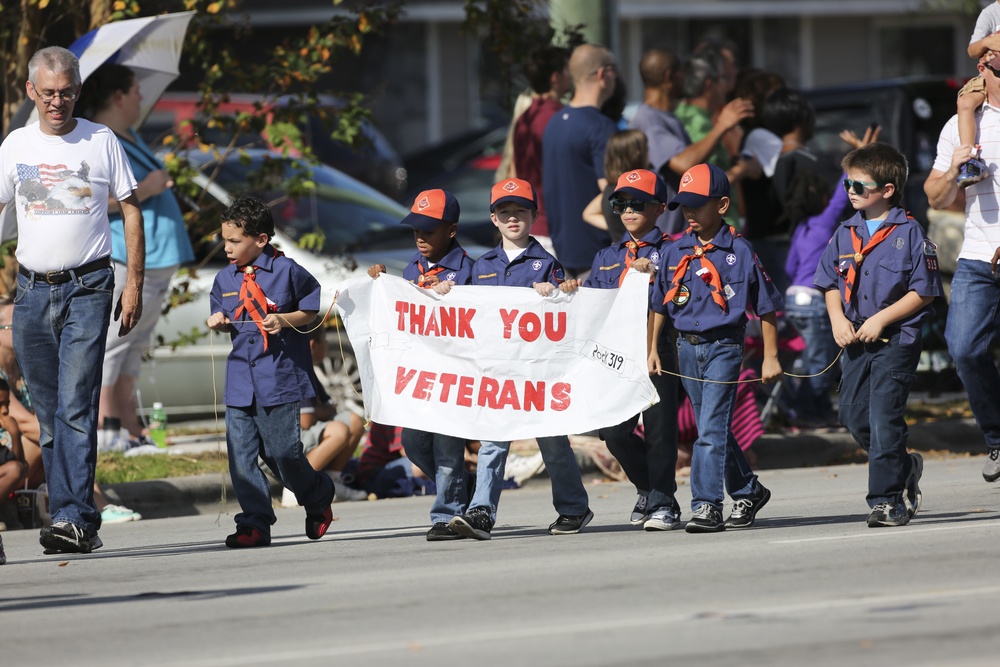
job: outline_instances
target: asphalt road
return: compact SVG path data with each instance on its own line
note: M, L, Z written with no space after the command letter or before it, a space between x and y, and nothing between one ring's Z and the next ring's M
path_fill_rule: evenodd
M635 496L627 483L589 486L596 519L582 535L553 537L543 530L554 516L545 479L503 495L500 520L491 542L426 543L428 498L335 504L338 520L319 544L303 537L301 510L279 510L271 549L228 551L221 542L232 527L232 516L196 516L108 526L101 531L106 547L88 556L42 556L35 530L3 533L9 562L0 569L0 653L3 665L183 665L187 667L242 665L665 665L995 665L1000 583L994 576L1000 535L1000 486L981 481L982 457L927 460L923 484L924 508L908 528L866 528L866 468L860 465L762 472L774 495L754 529L709 535L641 532L626 523ZM685 508L690 494L685 484L678 495Z

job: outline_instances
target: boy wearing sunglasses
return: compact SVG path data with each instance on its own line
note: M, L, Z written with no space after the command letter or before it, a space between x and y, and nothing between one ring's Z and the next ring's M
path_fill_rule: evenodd
M904 411L921 351L921 322L931 315L931 301L942 292L935 245L927 239L921 227L899 204L909 169L904 155L889 145L877 143L858 148L845 157L842 164L847 177L843 183L856 214L838 228L820 260L814 283L824 293L836 343L843 349L840 419L869 457L868 503L871 508L867 520L868 527L903 526L919 511L922 497L918 486L923 466L921 455L906 452L907 432Z
M661 400L641 413L644 427L642 438L635 433L640 413L620 424L600 429L599 435L637 489L638 497L629 520L633 526L640 526L649 531L668 531L680 526L680 507L675 498L676 487L675 472L677 457L677 379L674 375L654 374L651 379ZM654 274L670 240L655 224L663 213L668 196L666 185L660 176L646 169L637 169L621 174L610 198L613 213L619 216L626 231L620 241L600 251L595 258L585 287L609 289L618 288L630 268L650 275L651 293ZM664 332L661 336L649 338L649 345L666 358L669 367L673 367L669 336ZM563 288L566 292L577 288L578 281L568 281Z
M737 384L742 362L747 308L752 309L761 319L764 344L764 358L761 373L764 383L772 383L783 375L777 352L776 311L783 306L783 298L755 254L751 244L722 221L730 203L730 186L725 172L715 165L699 164L686 171L681 179L679 191L667 206L673 209L680 207L689 230L666 250L655 285L653 332L659 334L668 315L678 333L677 358L684 388L691 400L699 435L693 446L691 485L693 515L685 527L690 534L751 527L759 510L768 502L771 493L758 480L732 433ZM735 501L727 520L721 517L726 491ZM650 358L650 369L657 371L663 366L654 349Z

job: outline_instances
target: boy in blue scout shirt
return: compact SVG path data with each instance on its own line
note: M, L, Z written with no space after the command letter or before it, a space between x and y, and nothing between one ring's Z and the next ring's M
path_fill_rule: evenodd
M276 519L272 507L269 484L257 461L259 456L306 509L305 533L313 541L322 538L332 522L333 480L313 470L305 456L300 438L299 401L315 397L309 374L312 362L307 336L294 329L314 323L320 304L321 285L305 270L269 244L275 228L269 207L255 198L238 198L221 215L221 233L230 265L217 274L210 296L212 314L206 323L213 330L230 332L234 348L228 357L225 390L227 448L234 491L242 511L235 516L236 532L225 539L229 548L263 547L271 544L270 529Z
M422 191L416 198L410 212L400 223L413 227L417 252L403 271L403 278L420 287L430 289L443 281L463 285L471 282L473 263L456 239L460 210L459 202L452 194L440 189ZM403 449L407 458L429 476L434 475L437 493L430 511L431 527L426 536L427 541L442 541L460 539L465 537L449 526L449 520L464 513L469 502L464 459L466 444L465 439L408 428L403 428L401 437ZM387 270L384 265L378 264L369 268L368 273L373 279Z
M497 247L484 254L473 266L472 284L533 287L541 296L548 296L565 280L562 265L530 235L531 226L538 217L537 199L532 185L523 179L510 178L494 185L491 194L491 219L501 233L502 241ZM553 503L559 517L549 527L550 534L576 534L592 520L593 514L589 508L589 500L574 453L566 436L537 438L543 460L551 478ZM482 441L477 460L477 476L475 493L466 514L452 518L449 527L463 535L482 540L490 539L503 482L505 464L511 442ZM434 290L443 294L449 291L453 281L444 281Z
M731 431L748 307L761 318L764 343L763 382L772 383L783 375L777 352L776 313L784 301L759 262L750 243L722 221L729 206L729 183L724 171L714 165L698 164L683 174L678 193L667 206L673 210L680 206L689 229L682 238L666 247L654 290L654 335L662 330L665 316L669 316L678 334L676 345L680 374L694 411L699 435L693 446L691 481L693 515L685 530L692 533L751 527L759 510L769 501L770 493L757 479ZM726 490L734 498L734 507L724 523L721 511ZM650 370L656 372L663 366L654 348L650 357Z
M637 489L638 499L630 517L630 523L650 531L676 529L680 524L680 507L676 500L677 424L677 377L669 374L654 374L651 378L660 400L642 412L643 438L634 433L640 413L620 424L599 429L599 435ZM613 212L621 217L626 233L621 240L598 253L584 287L618 289L629 268L650 274L651 294L654 274L670 240L656 225L657 218L663 214L668 196L664 181L652 171L638 168L621 175L610 198ZM656 339L650 339L649 345L657 348L664 363L673 358L669 333L664 329Z
M813 283L824 292L835 340L844 350L843 373L840 394L840 420L869 455L869 479L867 500L871 510L866 523L871 527L906 525L919 509L922 498L918 485L923 470L922 456L906 452L907 432L904 410L921 351L921 322L930 316L930 304L942 291L935 245L927 239L920 225L898 206L909 169L905 157L890 145L875 143L850 152L842 161L847 178L842 182L857 213L838 228L821 258Z

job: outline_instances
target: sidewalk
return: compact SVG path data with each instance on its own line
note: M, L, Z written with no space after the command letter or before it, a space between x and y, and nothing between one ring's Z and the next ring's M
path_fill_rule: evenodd
M233 491L228 474L216 474L143 481L102 486L111 501L121 503L141 513L145 519L236 511ZM828 433L764 434L751 449L757 456L756 470L762 471L785 468L812 467L866 462L866 456L847 432ZM931 455L984 455L986 451L983 437L973 419L922 422L910 426L908 448ZM220 446L215 435L173 438L170 451L176 453L193 453L217 450ZM587 481L605 478L593 463L583 466ZM572 439L575 445L598 444L597 438L575 435ZM273 483L271 492L278 498L281 493L280 485Z

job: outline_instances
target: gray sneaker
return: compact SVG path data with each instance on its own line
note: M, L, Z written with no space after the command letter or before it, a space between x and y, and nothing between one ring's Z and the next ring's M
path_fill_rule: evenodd
M985 480L992 483L1000 479L1000 448L994 448L990 450L988 459L984 465L982 473Z
M908 475L905 486L904 502L910 518L916 515L920 508L922 503L922 494L919 487L919 482L922 476L923 464L922 455L915 452L909 454L912 462L910 474Z
M896 527L906 525L909 521L910 515L905 505L903 504L891 502L883 502L875 506L871 511L867 519L867 524L870 528L885 527Z
M646 495L639 494L635 505L630 516L630 524L634 526L642 526L650 516L646 510L648 499Z
M661 508L654 511L644 523L643 527L645 531L669 531L680 527L680 517L668 508Z

